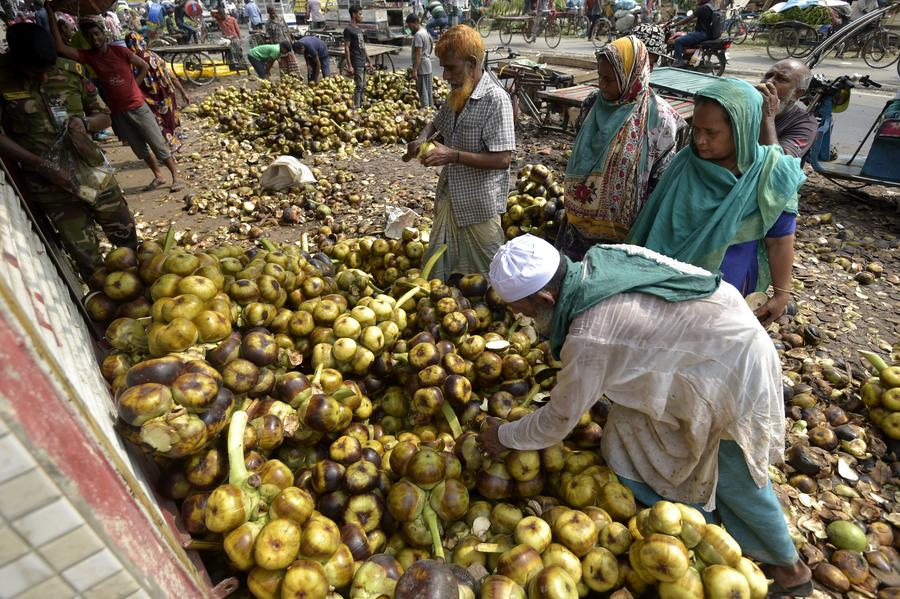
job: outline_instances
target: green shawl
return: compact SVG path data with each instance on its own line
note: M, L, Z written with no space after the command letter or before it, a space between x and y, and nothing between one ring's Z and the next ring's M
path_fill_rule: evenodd
M589 249L582 262L573 262L564 256L568 269L555 305L552 325L551 346L554 357L558 359L572 321L581 314L602 301L618 293L633 292L649 294L671 302L700 299L710 296L718 287L720 280L719 276L683 264L679 269L674 262L663 256L653 257L642 248L619 245L598 245Z
M728 246L762 239L783 212L798 213L797 192L805 180L800 159L784 155L780 146L762 146L758 143L762 108L762 96L752 85L737 79L723 78L696 94L717 101L730 116L735 143L740 178L728 170L698 156L692 146L683 149L672 160L631 229L625 242L643 246L681 261L693 264L713 272L718 271ZM771 281L765 244L759 243L759 289L766 289Z

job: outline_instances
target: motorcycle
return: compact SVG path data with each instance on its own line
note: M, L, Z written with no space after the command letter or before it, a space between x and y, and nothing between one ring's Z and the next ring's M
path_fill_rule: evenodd
M864 138L851 156L838 156L836 151L831 145L831 137L834 127L834 113L845 111L850 102L851 90L858 87L869 88L881 88L880 84L867 77L854 74L841 76L830 80L821 76L813 77L807 95L808 111L817 117L819 124L816 139L805 158L816 172L843 188L852 191L870 185L900 187L900 171L896 166L897 157L900 153L900 94L887 102ZM860 156L860 152L873 132L874 137L867 156Z
M678 66L678 68L704 73L720 77L725 71L728 59L727 50L732 46L732 41L729 37L701 42L698 46L684 47L684 58L688 63ZM687 33L682 31L669 35L670 27L663 27L666 32L668 54L660 56L657 63L659 67L675 66L674 49L675 41Z

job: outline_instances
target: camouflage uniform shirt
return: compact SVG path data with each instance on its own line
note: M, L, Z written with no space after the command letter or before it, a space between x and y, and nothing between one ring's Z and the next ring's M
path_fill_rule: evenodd
M44 156L53 144L69 117L90 115L110 112L99 96L96 87L86 76L83 66L79 63L60 57L43 84L29 81L17 75L7 57L1 57L0 62L0 122L5 133L24 148L39 156Z
M41 157L45 157L71 116L84 116L109 112L80 63L60 58L43 83L34 82L17 75L7 57L0 57L0 123L5 134L25 149ZM24 168L31 199L37 203L55 227L62 244L74 260L84 281L103 264L99 249L95 225L100 225L112 245L136 248L137 241L134 221L121 190L115 181L100 192L92 205L50 183L35 168ZM78 149L81 160L85 160L84 152L103 154L93 141L85 140L90 146L82 146Z

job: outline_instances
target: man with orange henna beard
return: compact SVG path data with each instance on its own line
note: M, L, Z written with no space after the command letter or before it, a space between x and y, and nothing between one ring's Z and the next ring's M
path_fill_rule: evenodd
M443 71L443 78L450 84L450 93L434 118L408 146L404 161L416 157L427 167L442 167L435 194L435 212L426 259L442 246L447 245L447 251L437 262L432 276L446 280L450 274L487 274L492 257L505 241L499 215L505 211L509 180L509 167L515 146L515 131L510 98L492 75L483 71L484 47L480 34L470 26L458 25L446 31L434 46Z

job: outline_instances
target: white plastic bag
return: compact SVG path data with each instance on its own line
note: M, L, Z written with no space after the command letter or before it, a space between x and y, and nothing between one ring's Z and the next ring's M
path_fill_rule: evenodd
M307 183L315 183L316 179L309 168L295 157L287 155L282 155L272 162L261 175L260 180L261 186L266 189L277 191L300 186Z
M387 238L394 239L401 239L404 228L410 227L414 227L418 215L411 209L404 207L387 205L386 208L386 222L384 234Z

